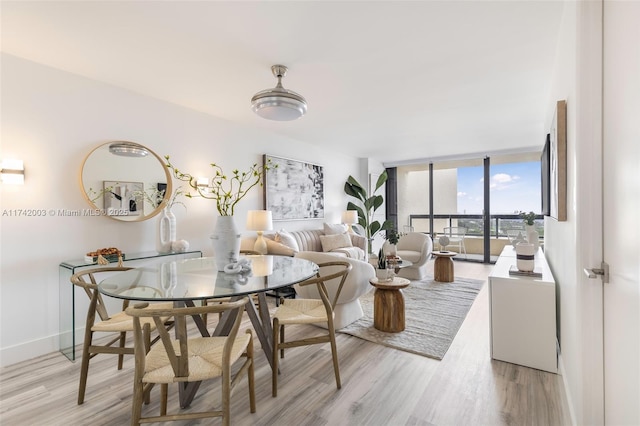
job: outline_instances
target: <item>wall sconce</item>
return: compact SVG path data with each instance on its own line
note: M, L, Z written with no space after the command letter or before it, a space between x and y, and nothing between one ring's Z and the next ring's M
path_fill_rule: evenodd
M358 223L358 216L357 211L353 210L347 210L342 213L342 223L348 225L348 231L349 233L353 233L352 224Z
M0 179L2 183L11 184L24 184L24 164L22 160L4 159L6 160L2 160L0 174Z
M272 212L267 210L253 210L248 212L247 219L247 230L257 231L258 236L254 246L255 251L262 254L267 254L267 244L263 236L263 231L268 230L272 230L273 226L272 219Z

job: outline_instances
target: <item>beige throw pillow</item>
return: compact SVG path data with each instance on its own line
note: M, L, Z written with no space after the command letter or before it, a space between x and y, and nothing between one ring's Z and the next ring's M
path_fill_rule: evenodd
M327 235L343 234L347 232L348 229L346 224L332 224L324 223L324 234Z
M333 235L321 235L320 238L322 247L324 252L330 252L333 250L346 247L350 247L352 246L350 238L347 234L337 234Z

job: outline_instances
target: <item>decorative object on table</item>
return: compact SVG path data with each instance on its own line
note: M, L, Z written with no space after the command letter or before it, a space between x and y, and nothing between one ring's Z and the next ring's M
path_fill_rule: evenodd
M538 249L539 245L539 234L535 228L535 220L537 215L532 211L526 213L521 211L518 215L522 218L525 225L525 229L526 241L534 245L536 250Z
M242 258L236 262L230 263L224 266L224 272L227 274L245 274L251 272L252 264L251 259Z
M263 231L273 230L272 212L268 210L250 210L247 215L247 221L246 226L247 230L253 231L257 231L257 238L253 249L260 254L267 254L268 251L266 242L263 236Z
M516 265L511 265L509 271L509 275L520 276L525 276L537 278L542 278L542 269L535 266L533 271L522 271L518 269Z
M438 242L441 247L441 250L450 244L450 238L445 235L443 235L439 237ZM446 251L446 250L447 249L443 250Z
M368 244L368 253L372 254L372 244L375 237L379 232L389 230L393 225L393 221L385 220L381 225L378 220L374 220L374 215L376 211L383 203L383 196L374 194L387 180L388 176L385 170L377 179L375 185L372 189L371 194L353 177L349 176L344 186L344 190L346 194L357 199L360 205L350 202L347 205L347 210L355 210L358 215L358 224L364 229Z
M271 165L265 172L265 209L272 211L273 220L316 219L324 218L324 172L322 166L306 162L267 155L264 155L264 166Z
M399 241L401 236L405 234L399 232L392 224L391 227L385 231L385 238L389 243L388 249L386 253L388 257L390 255L395 257L397 253L397 245Z
M85 254L85 260L88 262L96 262L100 265L106 265L112 262L118 262L119 267L123 266L123 262L125 255L118 249L114 247L104 248Z
M239 257L241 235L238 231L233 218L235 206L254 187L258 185L263 186L263 175L269 170L278 166L266 160L264 165L260 166L255 162L246 172L241 172L237 169L232 170L232 176L227 176L218 164L210 163L215 173L213 177L204 182L190 174L181 172L170 161L170 157L165 155L166 167L173 171L173 177L185 182L196 191L197 195L186 194L187 197L199 196L208 199L215 200L219 215L214 230L211 236L218 271L223 271L225 265L236 262Z
M165 198L166 184L157 184L157 186L141 191L138 195L154 209L160 206L164 206L157 222L156 243L156 251L162 254L169 253L173 250L173 244L176 240L176 219L172 209L175 205L181 205L186 208L183 202L178 201L179 197L183 196L185 191L179 186L169 198Z
M385 269L386 267L386 260L382 246L379 250L378 255L378 269Z
M518 243L523 242L528 242L523 234L524 230L520 229L511 229L506 231L511 245L515 248Z
M181 253L186 252L189 248L189 242L185 240L178 240L171 243L171 250L172 252Z
M536 250L534 245L530 243L520 243L515 246L516 254L516 263L518 270L526 272L534 271L534 264L535 254Z
M559 100L557 104L550 131L550 162L549 166L550 194L550 216L560 221L567 221L567 127L567 107L566 100Z
M442 284L428 279L420 281L413 281L410 286L402 290L404 294L405 304L405 330L399 333L389 333L376 330L373 325L374 293L370 292L359 298L365 313L363 317L347 326L336 331L379 344L427 357L438 359L443 358L455 337L478 293L484 285L484 281L458 277L453 283Z

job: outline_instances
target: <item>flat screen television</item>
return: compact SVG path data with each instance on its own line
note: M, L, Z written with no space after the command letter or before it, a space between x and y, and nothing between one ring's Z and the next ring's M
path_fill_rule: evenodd
M543 215L548 216L550 215L550 134L547 134L545 144L541 156L541 211Z

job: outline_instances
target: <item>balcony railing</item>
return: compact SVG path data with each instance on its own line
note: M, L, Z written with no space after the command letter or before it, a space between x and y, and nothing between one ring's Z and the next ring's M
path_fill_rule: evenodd
M443 232L443 227L454 226L459 226L467 228L467 236L473 236L480 237L484 236L484 216L479 214L478 215L460 214L437 214L433 215L434 223L434 230L430 230L430 215L426 214L413 214L409 216L410 220L409 225L416 231L435 235ZM517 229L524 229L524 224L522 218L517 214L502 214L498 215L490 215L491 222L490 233L490 238L508 238L507 231ZM542 239L544 236L544 215L537 215L535 221L534 226Z

